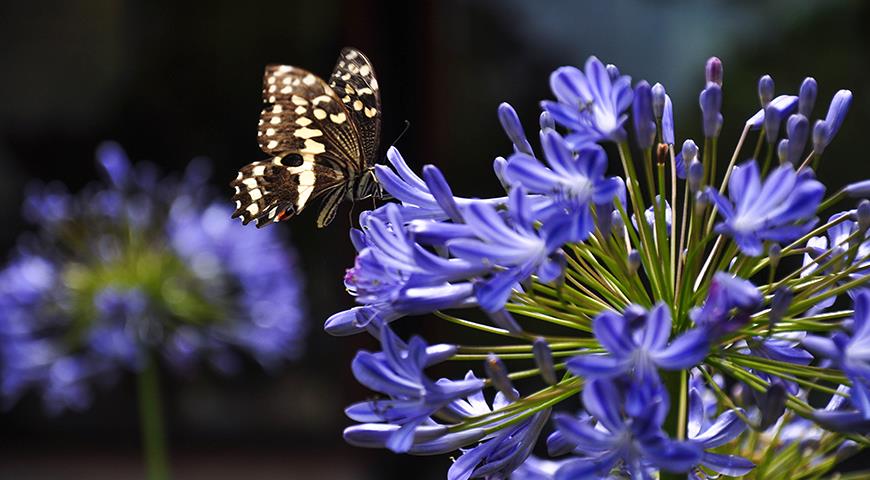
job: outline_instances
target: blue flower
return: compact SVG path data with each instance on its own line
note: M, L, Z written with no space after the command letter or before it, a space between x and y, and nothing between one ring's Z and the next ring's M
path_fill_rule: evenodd
M700 327L710 332L711 338L716 338L722 335L736 330L742 326L749 320L749 316L762 304L763 296L756 286L749 281L729 274L725 272L716 272L710 285L707 297L701 306L693 308L690 312L690 318Z
M485 382L474 378L458 381L445 380L432 382L423 371L425 367L449 357L455 352L455 348L438 346L433 352L421 337L413 337L407 345L384 323L380 331L382 352L372 353L364 351L358 352L352 363L352 369L355 377L359 382L375 391L388 395L390 399L362 402L349 406L346 411L348 417L361 422L384 422L401 426L390 434L385 446L396 453L407 452L414 443L415 429L429 420L430 416L455 400L466 397L482 388Z
M659 384L650 395L646 389L639 393L632 385L623 393L617 384L609 380L595 379L587 383L582 393L584 407L590 416L575 417L563 414L553 415L557 431L548 438L548 447L560 450L567 449L583 457L568 461L561 465L555 476L555 480L567 480L579 478L604 478L617 464L633 478L651 479L658 468L674 472L685 472L699 464L704 454L702 447L695 442L676 442L666 437L661 427L668 410L668 398ZM637 403L636 411L632 412L631 402Z
M653 95L650 85L645 81L640 81L635 88L634 93L632 116L634 124L635 132L640 148L645 149L651 148L655 140L656 130L656 120L653 109ZM662 105L662 112L664 109L664 105Z
M690 390L687 430L687 435L690 443L697 445L703 452L699 463L705 467L718 473L731 476L740 476L746 474L756 466L751 462L739 456L714 453L708 451L724 445L737 437L747 428L735 410L729 410L721 414L714 421L710 421L709 414L710 408L703 400L701 392L695 388ZM693 472L690 478L704 478L697 473ZM714 402L713 411L716 411Z
M542 101L543 108L552 115L553 119L571 131L565 138L574 150L588 143L608 140L618 142L625 140L625 133L623 125L627 118L625 112L632 103L632 91L630 85L630 77L622 76L612 79L603 64L594 56L587 60L584 72L574 67L561 67L552 73L550 79L551 90L558 101Z
M453 204L461 208L465 207L471 203L481 201L476 200L454 197L448 191L438 190L438 186L446 187L446 183L433 185L432 181L437 178L425 179L421 178L411 170L399 152L395 147L390 147L387 153L387 158L391 165L395 168L396 172L383 165L375 165L375 173L379 183L391 196L400 201L399 212L405 222L417 219L444 220L449 219L452 212L445 211L442 205L446 203ZM506 200L502 197L485 201L494 204L503 204ZM438 171L437 177L443 178ZM372 213L377 215L378 211Z
M821 183L814 179L810 171L796 172L791 165L783 165L772 171L762 184L758 167L754 160L734 167L728 186L729 200L720 195L715 189L708 187L706 191L717 207L724 221L716 225L716 232L731 237L746 256L757 256L763 253L762 241L786 242L796 239L806 232L815 222L814 215L826 190Z
M818 356L829 358L839 367L852 383L851 394L851 402L862 412L864 420L870 420L870 292L862 290L854 296L854 317L853 332L850 337L841 332L834 333L830 338L812 335L808 335L803 341L803 346Z
M529 154L518 153L511 156L505 171L505 177L511 184L522 185L530 192L544 195L549 199L549 203L540 204L537 208L541 220L546 223L555 222L560 224L570 232L566 240L572 242L584 241L595 227L590 205L609 205L624 186L616 177L604 178L607 167L607 158L603 148L594 144L588 144L580 148L575 156L561 136L553 130L546 130L541 132L541 141L549 169Z
M721 111L722 95L721 86L715 83L708 83L705 89L700 93L699 102L702 111L703 129L706 138L711 138L718 137L724 120Z
M462 455L453 463L448 472L448 480L466 480L470 478L506 478L528 458L550 414L550 409L536 413L517 423L482 439L479 445L464 450ZM460 419L488 415L511 404L501 392L496 394L491 409L487 403L482 392L475 392L467 398L455 401L446 408ZM477 379L472 372L468 372L466 380ZM503 421L508 421L513 417L508 417Z
M20 246L0 274L4 285L0 290L0 369L3 403L11 406L27 389L39 390L48 412L86 408L92 399L91 383L110 384L124 372L140 372L149 356L162 358L172 370L187 372L206 360L220 372L233 372L239 368L239 353L247 352L265 367L274 368L299 355L305 330L303 307L294 254L278 231L254 232L232 222L225 201L215 202L207 184L208 162L192 161L181 178L162 178L152 165L132 165L118 144L105 143L98 150L98 160L106 181L73 195L57 184L28 188L24 214L34 223L39 235L22 236Z
M628 307L623 316L607 310L594 318L592 326L595 337L608 352L602 355L588 354L575 356L569 360L567 364L570 371L577 375L588 378L609 378L633 372L641 379L658 378L657 369L674 370L687 369L697 364L706 357L709 347L709 340L705 331L700 328L686 332L669 342L671 331L671 315L668 307L660 302L648 312L641 307L634 305Z
M566 224L568 220L553 222L536 231L527 195L522 187L516 187L510 191L509 202L510 224L493 207L485 203L471 203L465 212L465 220L476 238L459 238L448 241L446 245L453 255L473 264L489 268L498 267L494 274L477 285L475 292L479 304L487 313L501 310L517 284L535 274L545 283L554 281L561 277L563 266L561 248L572 234Z
M814 127L813 138L813 149L815 154L821 155L839 130L843 122L851 104L852 98L852 93L848 90L839 90L834 96L829 107L825 120L818 121Z

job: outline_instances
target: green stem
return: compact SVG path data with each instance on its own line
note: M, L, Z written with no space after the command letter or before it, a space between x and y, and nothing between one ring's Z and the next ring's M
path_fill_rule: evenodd
M148 358L145 368L138 376L139 418L148 480L168 480L170 476L166 447L166 441L160 392L158 367L152 358Z

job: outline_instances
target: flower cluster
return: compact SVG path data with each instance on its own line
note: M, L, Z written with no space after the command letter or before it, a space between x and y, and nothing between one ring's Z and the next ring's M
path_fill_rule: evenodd
M0 274L0 397L7 408L30 389L39 391L49 412L85 408L91 403L92 384L110 382L124 371L140 372L157 357L179 372L190 372L203 360L227 374L241 367L239 353L247 352L266 367L273 368L299 355L305 324L294 254L276 232L252 232L229 221L229 208L213 200L206 183L209 171L208 162L193 160L181 178L161 178L152 164L131 165L118 145L107 143L99 148L97 157L107 181L73 195L60 184L34 185L28 190L23 213L36 227L36 233L23 236Z
M758 85L760 111L749 117L728 165L719 166L723 68L718 58L709 59L699 100L704 139L675 145L673 103L661 84L637 83L592 56L583 69L559 67L549 79L555 100L542 101L539 153L531 145L513 108L503 103L497 113L514 151L492 163L506 196L487 199L457 198L439 169L427 164L418 177L394 148L387 153L391 166L376 166L379 183L398 201L364 213L350 236L359 254L344 283L360 305L329 317L324 328L334 336L368 332L381 342L382 353L359 352L352 367L358 381L387 397L351 405L346 414L360 423L347 428L345 438L352 444L414 454L459 451L447 474L449 479L717 478L721 475L778 478L823 476L870 438L870 291L865 287L870 256L870 202L864 200L845 212L830 211L841 201L870 195L870 181L857 182L829 195L816 176L824 152L843 123L852 95L844 89L836 94L824 118L811 123L818 85L807 77L797 94L776 96L772 77L763 76ZM406 316L432 313L437 319L490 335L488 343L428 345L417 336L405 345L389 325ZM464 379L431 380L425 370L440 362L483 362L484 382L470 371ZM580 395L581 410L552 413L559 404ZM810 439L816 446L811 456L803 448ZM607 176L618 164L624 175ZM485 316L465 314L477 307ZM743 150L754 139L755 150Z

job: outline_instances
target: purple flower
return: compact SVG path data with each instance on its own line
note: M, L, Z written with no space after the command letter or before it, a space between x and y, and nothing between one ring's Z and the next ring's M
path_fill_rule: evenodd
M509 197L509 208L510 222L506 221L492 206L484 203L471 203L465 212L465 221L476 238L458 238L447 241L446 245L452 254L465 261L483 268L500 267L489 278L477 284L475 291L479 305L488 313L501 310L517 284L535 274L545 283L554 281L561 277L563 266L561 247L568 242L572 234L568 227L567 220L552 222L539 230L535 229L531 208L526 193L520 185L511 190Z
M839 130L852 102L852 93L848 90L839 90L834 96L829 107L825 120L822 121L823 128L819 129L817 123L816 127L819 131L818 133L814 131L814 153L820 155L830 143L833 138Z
M448 472L448 480L466 480L470 478L506 478L528 458L550 414L549 409L534 414L519 422L482 439L479 445L464 450L462 455L453 463ZM491 409L487 403L482 392L475 392L466 399L460 399L448 405L447 409L459 418L468 418L486 415L510 405L509 400L500 392L496 395ZM472 372L467 372L466 380L476 380ZM509 416L505 421L511 420Z
M699 102L701 108L704 134L706 138L713 138L718 136L723 124L723 117L721 113L722 93L721 86L715 83L708 83L705 89L700 93Z
M567 366L572 373L587 378L610 378L632 372L641 379L658 378L657 368L668 370L679 370L689 368L697 364L705 358L709 349L709 341L705 331L697 329L686 332L669 342L671 331L671 316L669 308L663 303L658 303L648 312L641 307L634 305L628 307L622 316L607 310L594 318L592 326L595 337L608 352L602 355L588 354L575 356L568 361Z
M620 142L626 138L623 125L627 118L625 112L632 103L632 91L630 85L630 77L622 76L612 80L603 64L595 57L590 57L585 64L585 73L574 67L561 67L552 73L550 79L551 90L558 101L542 101L543 108L550 113L555 121L572 131L565 137L574 150L590 142L606 141Z
M773 99L766 107L762 108L754 115L746 121L746 125L750 127L750 130L756 130L769 123L772 125L779 125L780 120L794 111L798 104L798 97L791 95L780 95ZM774 116L774 119L767 119L767 114Z
M406 346L384 323L380 332L382 352L372 353L364 351L358 352L352 363L352 369L355 377L359 382L375 391L388 395L390 399L361 402L348 407L346 412L349 417L359 422L384 422L401 426L390 434L385 447L397 453L407 452L413 444L416 429L428 421L430 416L458 398L465 397L483 388L484 382L475 378L458 381L443 380L432 382L423 371L425 367L449 357L455 352L455 348L439 346L433 350L419 337L413 337Z
M637 139L640 149L646 149L651 148L655 140L656 128L656 121L653 110L653 98L650 85L645 81L640 81L634 89L632 116Z
M814 178L810 170L797 173L791 165L782 165L769 174L762 184L758 167L755 161L750 161L734 167L728 186L729 201L712 188L705 190L717 207L724 221L716 225L716 232L731 237L745 255L757 256L763 253L763 241L785 242L801 237L815 222L813 216L820 203L825 190L824 186Z
M436 187L446 186L446 182L442 184L432 185L432 180L439 180L443 178L439 172L428 182L412 171L396 148L390 147L387 153L387 158L391 165L395 168L396 172L384 165L375 165L375 172L379 183L391 196L400 201L399 210L401 217L405 222L417 219L442 220L450 218L450 212L445 211L442 205L446 203L454 204L460 209L477 200L454 197L446 198L449 193ZM504 203L505 198L498 198L485 201L495 204ZM384 211L379 209L371 214L378 215ZM432 190L433 185L437 189Z
M661 427L668 410L668 398L661 385L654 387L651 394L647 389L637 390L633 384L625 392L613 381L595 378L587 383L582 393L584 407L589 416L575 417L563 414L553 415L557 431L548 438L548 446L552 451L571 451L583 457L568 461L561 465L555 476L555 480L568 480L578 478L604 478L617 464L633 478L652 478L651 473L658 469L676 472L685 472L700 462L704 453L700 445L692 442L676 442L666 437Z
M850 337L841 332L836 332L830 338L812 335L808 335L803 341L803 346L818 356L831 359L842 370L852 383L851 394L851 402L862 412L864 420L870 420L870 292L861 289L854 297L854 317L853 332Z
M809 136L809 123L806 117L800 114L793 114L788 119L786 128L788 139L780 141L780 148L785 151L784 161L796 166L800 165L807 140Z
M763 297L758 288L749 281L729 274L725 272L716 272L709 288L707 297L702 306L693 308L690 312L690 317L696 325L710 332L711 338L715 338L738 329L748 321L750 315L761 305Z
M710 421L709 414L710 409L703 400L701 392L695 388L690 390L687 430L689 442L696 444L703 452L699 463L705 467L721 474L732 476L744 475L754 468L753 463L739 456L714 453L707 451L719 447L735 439L745 430L746 426L734 410L729 410L723 413L713 421ZM691 478L703 478L698 475ZM715 413L715 402L712 409Z
M808 77L803 80L799 90L799 103L798 112L805 117L809 118L812 112L816 100L818 88L816 80L812 77Z
M549 202L537 202L538 217L545 223L553 223L569 230L565 241L576 242L585 240L595 227L590 205L609 205L624 186L616 177L606 178L607 158L603 148L594 144L588 144L580 148L575 157L562 137L552 129L541 132L541 142L549 168L530 155L519 153L511 156L504 174L509 183L523 186L531 193L544 195Z
M34 222L39 234L21 238L19 250L0 275L7 280L0 290L0 342L3 403L8 407L28 389L39 390L49 412L87 408L92 398L91 383L111 383L124 372L140 372L149 354L167 361L169 368L187 373L204 359L222 372L237 370L239 353L247 352L270 369L298 356L305 329L300 285L296 276L294 255L278 232L253 232L232 222L223 201L214 203L206 182L208 166L194 160L180 179L162 178L153 166L132 164L117 144L101 144L97 156L107 181L71 195L56 185L30 187L24 209Z

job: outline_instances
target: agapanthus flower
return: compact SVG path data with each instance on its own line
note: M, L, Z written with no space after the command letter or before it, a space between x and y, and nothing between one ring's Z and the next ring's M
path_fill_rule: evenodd
M358 381L376 391L389 396L389 399L366 401L351 406L345 411L349 417L359 422L381 422L400 426L387 438L386 447L396 452L406 452L413 446L416 428L428 421L433 414L457 399L469 396L483 387L483 381L473 378L457 381L444 380L436 382L429 379L424 372L424 368L450 355L450 347L436 347L433 352L420 337L413 337L407 345L384 323L380 334L383 351L376 353L360 351L353 360L353 372Z
M657 377L657 368L668 370L678 370L691 368L702 360L708 353L709 343L706 331L699 329L689 331L669 342L672 324L670 311L664 303L658 303L648 312L638 306L629 306L622 315L607 311L601 313L593 321L592 326L595 337L608 352L604 355L587 354L574 357L567 362L569 370L581 377L592 378L611 378L615 376L631 373L643 378Z
M758 256L763 252L763 241L786 242L796 239L809 230L815 222L814 214L820 203L825 190L823 185L815 179L809 171L797 172L788 164L777 168L762 182L758 165L754 160L734 167L728 186L730 202L710 187L707 192L717 207L724 220L715 227L717 232L731 237L745 255Z
M539 436L549 417L550 411L544 410L528 417L511 426L482 439L480 444L466 450L453 464L448 471L448 480L466 480L472 478L504 478L525 462L531 453ZM511 402L501 392L497 393L490 408L486 401L482 392L478 390L467 398L454 401L446 408L459 418L470 418L487 415L509 406ZM466 380L477 379L470 371L466 376Z
M305 327L301 284L296 275L295 255L278 232L255 233L227 219L231 209L222 202L215 202L207 184L207 162L193 161L181 179L161 178L154 167L147 164L132 165L117 144L103 144L97 154L107 181L72 195L55 184L30 186L24 208L26 217L34 223L39 236L24 236L0 276L5 279L0 288L0 373L3 401L8 407L28 389L39 390L49 412L87 408L93 398L92 385L113 382L123 372L141 373L154 359L162 359L172 369L188 373L204 360L222 372L236 371L245 352L271 370L300 355Z
M809 336L803 340L803 345L815 354L832 360L840 367L851 383L851 399L853 403L863 414L865 420L870 420L870 292L863 290L854 295L854 320L851 337L842 332L835 332L832 337Z
M540 146L523 131L518 113L505 103L496 112L511 145L493 160L494 179L507 195L480 199L455 196L446 178L431 164L418 176L393 149L387 155L394 168L377 167L384 189L399 201L362 214L351 238L358 253L345 285L360 305L329 318L325 329L336 336L365 331L384 341L383 326L406 316L433 314L424 320L474 330L475 336L452 335L449 344L425 353L422 339L393 349L404 353L390 365L385 354L361 353L353 367L360 381L391 398L353 405L348 414L364 423L347 428L345 438L354 445L428 454L457 450L447 478L587 479L719 478L723 476L826 475L870 435L867 354L870 250L865 245L870 227L870 201L864 200L816 227L817 217L840 201L870 196L870 180L857 180L824 199L825 187L816 177L819 155L841 123L851 95L838 94L828 116L811 132L816 80L805 79L798 95L776 95L772 79L764 78L758 86L762 108L748 119L727 167L719 163L724 70L718 57L708 60L700 100L704 152L691 139L676 143L673 106L663 85L640 81L633 92L628 78L592 57L584 70L561 67L550 76L556 101L544 101L538 118ZM470 362L484 373L431 382L423 371L432 355L445 362ZM824 449L784 434L809 425ZM545 434L549 459L530 455L533 444ZM629 144L625 123L632 124L637 143ZM744 145L756 143L757 158L748 157ZM360 376L359 357L374 365ZM605 174L620 164L623 171L613 178ZM815 152L804 156L811 133ZM580 396L581 413L569 402ZM842 306L847 298L855 298L855 307ZM852 440L831 432L850 432Z
M572 131L565 138L574 149L588 143L606 140L617 141L624 140L625 132L623 125L627 118L625 112L631 104L633 95L630 85L631 78L623 75L612 80L601 60L591 56L586 63L584 71L568 66L557 69L550 77L550 87L557 101L542 101L543 108L551 114L556 122Z

